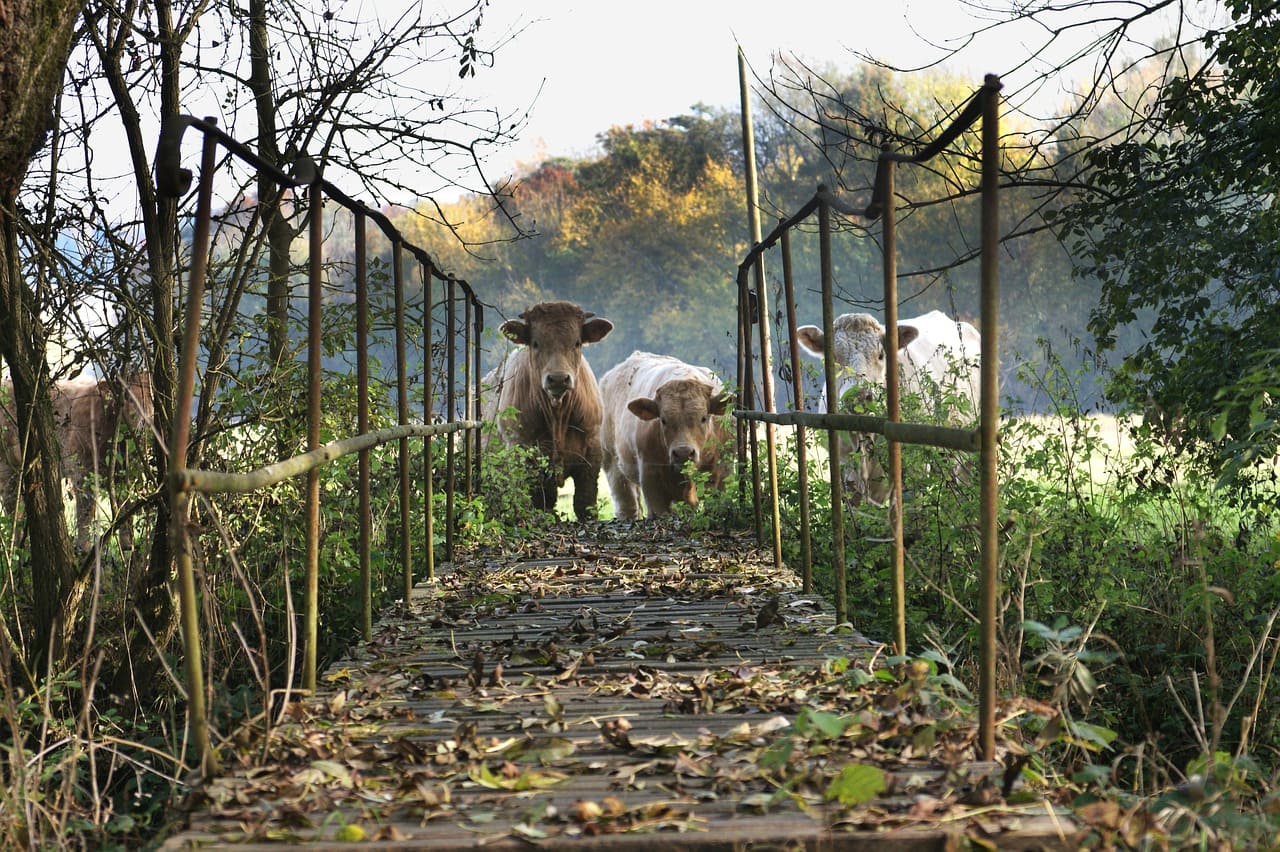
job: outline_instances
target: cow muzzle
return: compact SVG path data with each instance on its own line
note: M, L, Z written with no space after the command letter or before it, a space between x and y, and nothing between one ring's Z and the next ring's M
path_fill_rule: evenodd
M697 447L690 445L677 445L671 447L669 451L669 456L671 464L678 469L682 469L686 463L692 463L696 465L699 460L699 453Z
M551 400L553 404L557 404L562 398L573 389L573 376L567 372L550 372L543 375L543 388Z

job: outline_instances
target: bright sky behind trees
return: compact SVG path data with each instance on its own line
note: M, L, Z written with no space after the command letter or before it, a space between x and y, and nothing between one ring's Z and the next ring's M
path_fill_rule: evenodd
M480 70L473 92L508 110L519 108L536 98L522 143L489 159L496 174L547 156L590 154L597 135L614 125L637 124L687 113L692 105L738 106L737 48L740 44L752 71L766 77L774 53L792 54L814 65L847 68L865 54L905 69L920 67L960 50L948 67L959 74L971 74L977 86L985 73L1008 74L1030 59L1032 65L1013 74L1013 84L1062 61L1070 46L1083 41L1083 31L1046 51L1047 30L1034 22L1005 26L971 39L970 35L1004 16L978 8L982 5L1003 7L1008 0L908 0L897 2L794 0L784 3L743 0L656 0L641 4L617 4L588 0L538 0L537 4L495 0L484 15L490 39L507 30L521 30L499 53L494 67ZM1149 42L1169 32L1169 25L1158 21L1142 28L1137 36ZM1055 105L1065 97L1060 88L1039 93ZM1101 13L1082 3L1077 17L1094 17ZM1081 78L1093 69L1078 67Z

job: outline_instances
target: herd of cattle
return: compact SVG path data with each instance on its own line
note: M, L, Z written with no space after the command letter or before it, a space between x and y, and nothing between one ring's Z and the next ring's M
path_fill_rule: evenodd
M496 433L505 445L532 448L541 461L530 482L535 507L552 511L560 488L568 478L574 481L574 510L579 521L595 515L600 470L605 471L617 519L666 514L676 502L697 506L696 480L689 471L703 473L710 488L721 486L733 447L727 423L732 397L712 370L665 355L636 352L596 380L582 348L609 335L614 324L565 301L537 304L500 326L503 335L518 346L485 378L485 420L496 421ZM154 413L150 380L144 372L122 381L81 378L56 383L52 396L65 476L76 504L77 545L86 548L98 501L88 473L109 470L124 429L139 437L150 431ZM898 324L902 393L929 393L945 402L939 418L953 421L972 411L978 397L978 333L972 326L937 311ZM884 328L869 314L846 314L835 320L831 344L816 325L798 328L798 344L817 358L834 357L838 371L838 411L864 410L885 378ZM842 434L839 446L841 472L852 502L885 503L889 491L868 435ZM0 386L0 494L10 512L16 507L15 484L25 450L19 443L11 385ZM824 393L823 411L831 410Z
M505 445L533 448L542 463L533 476L533 504L543 510L553 509L558 488L571 478L574 482L574 510L579 521L594 516L599 470L605 470L617 519L635 519L643 507L649 518L668 512L675 502L697 505L698 499L690 469L706 474L709 486L718 487L725 476L730 440L725 418L732 399L712 370L665 355L636 352L604 374L598 384L582 348L604 338L614 326L571 303L560 301L537 304L501 326L502 334L519 346L484 378L487 387L485 419L497 421L497 434ZM975 327L936 311L898 324L901 393L940 400L940 418L957 421L973 411L978 397L980 340ZM868 314L844 314L836 320L830 347L818 326L804 326L797 331L799 345L818 358L833 357L838 368L838 411L865 409L885 380L884 327ZM839 443L840 467L851 502L869 501L882 506L888 497L888 486L868 435L843 434ZM831 411L824 394L823 411Z

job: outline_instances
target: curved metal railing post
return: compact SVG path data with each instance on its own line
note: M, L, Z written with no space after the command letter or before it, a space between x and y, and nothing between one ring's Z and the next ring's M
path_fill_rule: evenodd
M445 336L446 352L446 420L452 420L456 413L456 305L457 291L455 279L450 275L446 280L446 332ZM447 562L454 562L454 538L453 527L455 515L454 491L456 483L454 476L455 455L456 451L454 436L450 434L446 440L446 500L445 551Z
M319 467L348 454L360 453L361 552L360 559L361 634L371 636L372 609L370 476L368 450L398 440L401 466L401 554L406 602L412 594L409 524L408 439L426 440L464 430L476 436L476 464L479 451L479 422L468 420L439 424L409 425L407 421L407 375L404 351L403 238L384 214L356 202L323 179L315 163L304 157L295 162L293 174L286 173L219 129L214 119L178 116L164 122L156 152L156 183L159 193L177 198L188 192L194 175L180 165L181 141L187 127L201 131L203 144L184 322L174 420L168 442L171 465L166 483L172 518L168 533L176 565L190 737L206 775L217 774L219 762L211 741L199 620L199 599L194 572L189 520L192 493L249 492L306 474L307 543L303 640L303 685L314 690L318 647ZM200 354L202 308L211 242L213 181L218 146L285 188L306 189L310 195L307 346L308 402L307 452L245 474L204 471L192 468L191 419ZM358 436L319 446L322 380L323 206L326 198L354 212L356 237ZM392 243L397 306L396 339L399 426L369 433L368 340L369 336L366 225L371 217ZM474 353L477 373L480 355L479 335L483 328L480 305L466 283L459 281L475 304L476 335ZM427 264L432 263L424 251L409 246ZM478 409L480 381L475 377L475 404Z
M797 426L814 425L828 430L828 451L831 468L833 549L837 619L847 619L843 535L842 478L839 474L838 431L873 432L887 438L892 492L890 515L894 544L895 649L901 654L906 652L901 443L919 444L979 453L981 470L981 518L980 685L980 747L985 760L994 757L995 652L998 593L998 547L997 528L998 492L997 450L999 423L998 382L998 291L997 254L999 235L998 205L1000 149L998 128L1000 79L990 74L957 117L940 135L915 154L881 152L872 199L864 210L856 211L837 201L824 185L800 212L781 222L774 232L753 247L739 266L739 314L746 310L745 272L766 248L781 240L784 247L784 273L789 260L788 231L818 209L822 272L823 334L829 343L833 338L832 274L830 240L830 208L872 219L883 218L887 396L885 418L839 414L812 415L799 411L781 414L764 411L734 411L740 421L762 421ZM981 119L982 123L981 297L980 322L981 349L980 424L976 431L900 422L897 353L896 224L894 214L894 171L896 163L921 163L934 157ZM829 409L836 400L834 358L825 358L825 382ZM750 348L751 342L740 321L739 344ZM790 322L793 362L798 356L795 347L795 321ZM750 352L739 351L740 370L750 363ZM788 289L787 300L794 303L794 292ZM797 384L796 409L802 405Z
M985 77L982 118L981 306L980 441L980 486L982 506L981 533L981 591L980 616L982 633L979 694L981 713L979 736L983 758L992 761L995 756L995 676L997 633L996 626L999 576L998 509L998 443L999 421L998 378L998 256L999 234L999 104L1002 85L997 75Z
M408 425L408 404L404 282L403 271L403 243L396 239L393 243L393 267L395 346L397 394L397 415L399 426ZM400 517L400 557L402 573L402 592L405 605L410 604L412 599L413 579L410 538L411 512L411 501L409 471L409 442L407 437L400 439L398 450L399 503Z
M433 420L433 378L431 370L434 348L432 337L433 288L434 272L433 265L424 260L419 263L422 277L423 307L422 327L424 362L423 385L423 400L424 422L430 424ZM423 499L424 547L426 562L425 580L433 582L435 578L434 532L434 442L429 438L423 445Z
M357 209L355 217L357 393L357 432L365 435L369 430L368 295L366 233L366 214ZM372 596L371 551L372 544L371 471L370 449L360 450L358 466L359 534L359 563L361 606L361 632L365 642L372 638Z
M798 411L804 410L803 373L797 335L797 320L795 310L795 293L789 231L783 231L780 238L782 260L790 361L790 367L792 375L793 407ZM807 594L812 593L812 547L810 523L810 496L808 492L808 475L807 434L805 426L798 424L795 428L795 439L801 524L802 591Z

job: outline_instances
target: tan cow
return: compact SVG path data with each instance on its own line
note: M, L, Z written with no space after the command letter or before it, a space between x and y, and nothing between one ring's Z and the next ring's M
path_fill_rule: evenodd
M536 447L546 464L532 477L533 503L539 510L554 511L558 490L569 477L574 481L574 512L579 521L594 518L602 454L600 441L601 403L596 378L583 354L583 345L601 341L613 328L613 324L568 302L556 301L537 304L501 326L502 334L520 346L483 380L490 389L485 416L497 420L499 436L506 446ZM500 416L514 409L514 416Z
M56 382L51 397L59 443L62 449L62 475L69 481L76 506L76 546L83 550L89 548L91 527L97 508L95 490L88 478L89 473L109 471L117 461L116 448L126 429L142 444L151 431L154 412L150 376L140 372L127 381L102 380L86 377ZM12 384L5 380L0 396L0 492L10 512L16 508L15 482L22 454L14 407Z
M722 420L732 398L712 371L668 356L636 352L602 376L600 384L604 410L602 437L605 470L618 519L634 519L639 515L641 495L649 518L669 512L674 501L696 506L699 499L686 467L709 474L711 487L720 487L725 473L719 450L731 440Z

